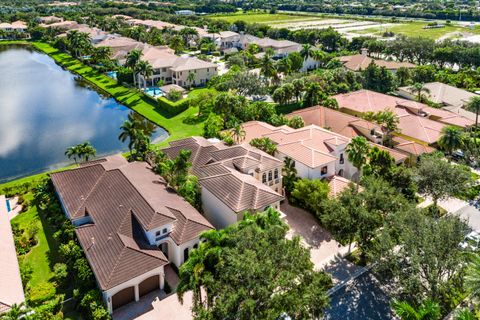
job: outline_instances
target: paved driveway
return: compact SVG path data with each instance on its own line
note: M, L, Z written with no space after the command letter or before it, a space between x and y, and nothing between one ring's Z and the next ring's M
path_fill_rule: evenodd
M302 244L311 249L311 258L317 270L322 269L325 265L332 261L338 256L342 256L348 252L348 247L340 245L331 235L328 231L321 227L317 219L310 213L300 208L292 206L286 202L281 205L281 211L286 215L285 220L290 227L288 234L289 237L296 235L300 236L302 240Z

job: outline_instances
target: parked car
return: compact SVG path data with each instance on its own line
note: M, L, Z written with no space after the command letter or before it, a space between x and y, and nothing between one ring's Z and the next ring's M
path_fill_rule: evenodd
M476 251L479 249L480 245L480 234L476 231L472 231L464 238L466 239L459 244L460 248L466 250Z

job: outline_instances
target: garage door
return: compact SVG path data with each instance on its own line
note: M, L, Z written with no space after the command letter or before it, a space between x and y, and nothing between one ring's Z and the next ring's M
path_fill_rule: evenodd
M112 297L112 304L113 310L122 306L135 300L135 294L134 287L129 287L120 291L114 295Z
M140 296L142 296L151 292L159 289L159 275L155 275L146 279L142 282L140 283L139 288L139 292Z

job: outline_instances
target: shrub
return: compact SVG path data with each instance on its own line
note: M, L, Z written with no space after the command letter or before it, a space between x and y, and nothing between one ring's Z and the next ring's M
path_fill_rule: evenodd
M63 263L56 263L54 266L53 270L54 272L54 279L57 283L59 285L63 284L64 280L68 277L67 265Z
M184 111L189 108L189 103L188 99L182 100L175 102L170 101L164 97L160 97L157 101L158 101L159 107L165 110L170 114L172 115L176 115Z
M55 295L56 291L54 286L53 283L48 282L44 282L31 288L29 297L30 303L30 305L34 306L38 306L44 303L45 302L53 299Z
M32 265L29 263L28 263L25 262L20 264L20 273L23 287L26 289L32 277L33 269Z
M167 99L173 102L176 102L182 98L182 93L180 91L176 90L173 89L168 92L166 96Z

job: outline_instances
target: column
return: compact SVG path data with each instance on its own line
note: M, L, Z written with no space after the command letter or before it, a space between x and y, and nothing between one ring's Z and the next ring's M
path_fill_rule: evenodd
M134 287L135 299L135 301L139 301L139 287L137 283Z
M160 283L160 289L163 290L164 288L164 279L165 275L164 273L160 273L159 277L160 281L159 279Z

